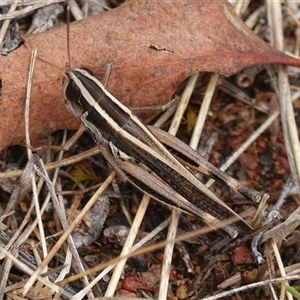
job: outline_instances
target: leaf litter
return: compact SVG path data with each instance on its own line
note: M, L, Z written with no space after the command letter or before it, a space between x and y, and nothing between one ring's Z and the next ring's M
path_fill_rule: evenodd
M123 284L119 279L120 275L112 276L112 271L108 270L107 274L103 275L88 297L99 297L107 293L107 286L113 279L118 281L116 295L125 295L127 286L131 297L142 297L148 288L149 296L156 300L163 293L158 290L164 290L164 298L173 299L203 299L214 294L210 299L229 297L230 293L237 293L236 286L246 287L244 291L239 291L239 296L245 299L275 299L276 295L280 292L276 286L271 290L262 289L259 284L269 279L297 275L299 259L298 246L297 215L292 219L288 218L297 213L298 201L298 192L295 187L291 195L279 210L282 218L275 229L264 232L263 242L275 237L281 253L281 257L277 255L276 244L270 246L266 243L259 246L266 260L266 264L258 265L249 257L250 245L248 241L229 250L225 253L216 252L212 249L218 249L224 242L224 236L218 232L214 232L198 237L199 244L190 244L184 243L188 256L187 260L195 267L190 273L179 249L171 251L172 261L168 272L164 275L168 284L166 288L161 286L164 281L161 272L162 261L166 255L160 250L140 254L138 259L128 261L125 268L122 268ZM218 87L214 94L202 132L202 140L208 139L212 133L217 133L217 139L212 148L210 159L215 165L220 165L272 116L278 111L276 95L276 90L281 88L277 83L271 80L266 67L262 67L249 73L256 75L247 75L246 80L238 80L239 73L235 76L226 79L220 76L218 80ZM113 62L114 68L109 86L125 103L134 106L144 106L159 100L163 102L169 99L180 81L182 81L190 74L196 71L215 71L228 75L234 73L243 68L255 64L274 62L285 62L283 56L268 46L263 46L256 55L260 61L253 61L254 55L247 58L243 54L243 58L235 57L243 66L232 65L232 61L225 55L216 59L197 59L194 55L183 53L177 64L171 61L169 66L162 56L161 49L179 49L171 46L166 47L157 41L150 48L151 53L170 73L161 73L161 69L154 65L157 70L156 78L148 81L142 76L138 79L142 82L151 83L154 91L160 81L161 87L155 92L147 93L146 85L138 91L132 86L128 87L129 83L137 83L131 80L131 71L128 65L133 66L134 71L140 74L151 65L147 60L144 68L127 60L117 64L119 52ZM291 162L289 150L284 147L286 133L282 131L281 124L275 117L270 129L262 133L227 172L245 184L271 195L268 205L270 210L278 198L281 190L291 171L290 166ZM122 201L116 196L115 192L110 191L110 212L104 226L125 226L129 228L133 218L138 211L140 194L125 184L121 184ZM109 241L102 235L92 247L86 247L82 257L86 259L92 268L93 261L102 262L118 256L121 250L121 245L115 241ZM1 245L5 245L9 238L8 233L14 233L31 204L31 196L23 191L19 193L24 197L11 207L17 211L14 216L8 216L3 222ZM252 27L265 40L271 40L269 31L273 31L261 21L266 19L266 9L270 9L274 13L274 7L266 7L266 4L253 1L242 10L242 15L246 22L259 10L256 21ZM142 233L151 231L168 218L169 212L159 204L151 202L146 215L141 217L141 228L137 231ZM228 192L223 186L214 185L213 191L239 212L246 211L253 217L255 212L255 208L233 194ZM287 5L284 17L284 29L290 33L286 35L287 47L284 51L295 52L293 47L296 43L293 33L298 25L292 12L293 7ZM189 109L199 110L199 105L207 92L207 86L205 82L209 82L210 74L204 74L196 84L189 105ZM32 102L35 106L37 90L44 90L44 85L49 85L49 91L42 95L42 102L49 103L48 93L56 86L60 86L59 75L51 76L52 68L44 67L50 72L48 76L55 79L47 80L41 79L44 84L33 87ZM43 214L44 229L50 245L54 245L57 238L54 234L59 234L60 223L56 221L54 227L50 226L54 213L50 210ZM57 128L74 128L79 124L75 119L73 125L68 124L69 120L60 127L53 125L37 124L38 129L34 129L35 124L40 119L47 119L41 115L41 109L37 106L40 111L39 116L32 115L30 120L34 125L32 130L38 132L44 131L45 136ZM11 281L2 278L1 285L5 287L7 294L13 297L12 288L17 281L17 275L21 280L24 276L14 267L9 273ZM298 81L298 72L293 69L293 73L289 73L291 96L294 100L294 107L298 107L299 96ZM186 232L201 228L202 224L190 216L181 216L179 227ZM108 167L104 168L100 157L91 160L95 163L94 169L89 173L100 172L102 177L108 172ZM224 41L216 42L216 38L220 35L220 31L209 33L208 28L203 20L202 25L212 39L211 46L222 46ZM65 50L61 47L57 54L60 58L60 64L54 56L52 62L63 69L66 58ZM62 265L65 254L64 249L60 248L55 259L49 266ZM28 240L26 241L19 255L30 255L34 249ZM7 143L3 138L2 148L9 145L20 143L20 137L12 136ZM180 128L178 136L187 141L188 131L184 123ZM76 285L71 287L71 294L83 289L83 282L76 280ZM63 105L60 93L60 89L56 87L56 98L52 105ZM20 98L21 92L20 87L15 86L17 97L10 96L6 89L3 93L2 97ZM126 1L125 7L131 6L130 14L141 7L135 7L137 1ZM74 183L63 177L63 190L72 187ZM68 207L75 201L75 197L68 196L63 204ZM217 19L212 8L208 6L206 13L210 18ZM17 161L14 152L11 148L6 151L6 156ZM144 99L146 93L150 102L131 102L127 99ZM70 151L69 155L83 151L82 144ZM91 64L95 70L104 63L90 61L87 65ZM223 7L223 12L230 10L225 2L219 1L218 5ZM105 52L108 60L114 53L114 44L111 49ZM162 226L159 238L164 241L167 234ZM58 119L67 119L63 106L58 106L63 113ZM85 222L85 230L81 234L88 234L88 229L92 224ZM247 290L247 284L256 281L256 285L251 290ZM172 8L178 14L180 10L177 5L183 2L178 1ZM31 293L30 298L35 299L43 294L42 290L39 294ZM21 113L15 112L15 116L20 119L19 124L23 123ZM26 56L19 55L29 62L30 47ZM12 128L23 134L22 126ZM83 141L92 145L87 134ZM23 285L19 285L19 290L13 289L16 293L21 293ZM31 235L31 239L38 243L38 236ZM5 203L9 204L13 198L3 203L3 209L7 210ZM47 60L51 55L43 55L43 49L40 55ZM298 123L298 114L296 109L293 114ZM89 200L84 197L79 207ZM76 299L84 297L84 293L76 295ZM278 58L269 58L269 51ZM273 271L269 275L266 271L266 266ZM290 293L285 293L286 299L291 299ZM3 194L3 199L11 197L6 193ZM281 240L288 234L287 243ZM110 17L106 15L102 20L108 21ZM221 294L224 288L229 294ZM8 66L1 63L4 71ZM255 41L261 45L260 40L255 37ZM229 41L234 41L234 36L230 36ZM36 268L37 263L33 262L32 268ZM81 55L75 65L80 64ZM176 34L183 33L175 28ZM36 214L32 213L29 218L34 218ZM192 68L188 60L196 66ZM284 284L280 290L284 294ZM230 20L235 24L236 17ZM41 139L39 132L36 141ZM141 28L143 34L148 30ZM228 28L224 26L224 32L226 33ZM238 86L237 82L242 82L242 86ZM143 282L143 273L147 279ZM128 49L134 54L136 50ZM295 268L287 268L288 264ZM49 296L45 292L44 299ZM8 111L7 117L12 118ZM122 5L116 10L122 10ZM163 26L169 26L167 21ZM70 172L66 166L65 172ZM62 292L61 297L67 297ZM55 33L56 38L61 34ZM65 39L63 32L60 36ZM43 110L46 117L48 112ZM247 40L246 44L240 47L247 47ZM130 216L125 219L124 214ZM124 78L119 80L123 73ZM152 282L153 286L146 285ZM113 22L113 17L108 26ZM124 204L119 207L119 202ZM245 78L244 73L240 77ZM12 107L18 106L12 103ZM5 162L3 155L1 160ZM248 32L243 29L242 33ZM185 60L186 66L182 65ZM68 284L63 287L69 288Z

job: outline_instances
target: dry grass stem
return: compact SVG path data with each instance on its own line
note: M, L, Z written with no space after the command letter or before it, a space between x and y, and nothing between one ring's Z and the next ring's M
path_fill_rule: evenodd
M296 289L300 279L299 244L300 206L300 179L299 110L300 104L299 71L282 66L263 66L241 73L235 78L225 79L218 74L196 74L187 79L179 91L180 101L162 113L149 117L148 121L158 127L169 128L168 132L178 137L194 149L206 147L201 143L213 139L214 144L207 147L210 160L247 185L256 186L262 191L262 202L255 206L246 202L216 182L210 178L206 183L216 196L224 197L242 217L250 217L254 230L241 234L239 242L226 239L218 232L174 208L170 212L151 201L148 195L142 195L122 184L117 171L111 171L99 154L107 155L98 146L86 151L84 144L91 140L86 132L76 145L79 136L88 128L81 126L77 135L66 142L68 132L64 132L60 142L55 141L48 149L36 149L42 158L33 153L30 140L30 95L34 72L35 52L30 65L25 106L25 128L28 162L24 170L15 170L0 174L0 180L22 178L15 184L31 182L25 187L13 187L8 200L4 199L0 222L0 257L2 261L0 277L0 297L39 299L36 297L68 300L87 299L123 299L121 294L127 291L130 299L132 294L150 299L211 300L233 298L250 300L254 297L293 300L292 289ZM270 42L277 49L298 57L300 41L299 1L270 1L261 2L236 0L235 10L252 30ZM76 247L74 233L83 231L86 236L91 235L92 224L84 218L102 195L110 201L106 222L116 226L116 238L111 240L103 234L82 250ZM21 9L19 1L3 0L0 7L9 5L5 14L1 15L0 44L5 38L11 21L47 5L63 2L59 0L23 0ZM81 20L89 11L87 2L81 8L76 0L67 0L74 20ZM92 175L86 182L78 181L71 168L75 164ZM154 293L142 290L149 283L143 277L144 273L151 277L159 277ZM122 244L118 238L118 226L124 226L123 221L130 229ZM183 241L186 248L185 252L188 257L185 261L175 244ZM216 224L216 229L224 228L238 219L233 218ZM126 280L136 279L133 291L126 288ZM15 272L14 266L18 268L19 283L10 278ZM109 1L97 1L100 6L110 10ZM91 264L84 260L90 255L99 259ZM244 274L254 270L258 276L250 279ZM285 249L292 249L294 258L288 257ZM147 272L141 271L143 258L146 262ZM141 266L137 267L130 260L135 257ZM69 283L74 281L81 286L74 289ZM6 164L4 154L1 158L1 166ZM75 40L70 30L71 47ZM25 281L20 272L30 275ZM49 203L53 204L53 211L49 213ZM192 173L196 167L187 164ZM293 184L293 197L289 198ZM24 259L24 252L31 259ZM76 191L72 190L75 181ZM241 264L239 254L244 260ZM154 238L160 241L154 244ZM282 222L281 216L286 216Z

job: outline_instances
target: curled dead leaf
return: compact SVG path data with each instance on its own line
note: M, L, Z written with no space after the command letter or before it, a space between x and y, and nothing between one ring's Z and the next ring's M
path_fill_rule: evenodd
M97 77L102 78L105 67L108 61L112 63L113 69L108 86L109 90L130 107L156 105L169 101L179 84L192 74L198 72L216 72L228 76L250 66L266 63L278 63L300 66L300 61L277 51L265 43L248 28L234 12L231 6L226 0L214 1L147 1L129 0L114 10L71 24L70 39L73 66L85 66L95 71ZM65 70L68 63L66 47L66 27L61 27L47 32L24 37L24 45L6 57L0 57L0 80L2 84L1 107L0 150L9 145L24 144L24 105L30 56L33 49L37 49L39 59L36 63L31 94L30 121L30 132L32 144L36 146L42 142L44 138L57 129L76 129L80 121L67 111L63 102L61 88L62 74L58 69Z

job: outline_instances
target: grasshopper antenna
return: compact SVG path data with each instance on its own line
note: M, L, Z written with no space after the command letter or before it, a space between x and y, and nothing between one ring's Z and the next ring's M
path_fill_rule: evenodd
M68 4L67 9L67 52L69 64L69 68L71 68L72 64L71 65L71 60L70 43L70 8Z

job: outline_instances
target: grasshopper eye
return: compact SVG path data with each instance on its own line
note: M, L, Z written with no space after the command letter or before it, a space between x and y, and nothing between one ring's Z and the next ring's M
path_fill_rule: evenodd
M82 115L83 111L80 100L82 99L82 94L79 87L78 86L72 78L71 79L68 73L67 73L63 81L63 94L66 105L68 110L75 115L78 116Z
M64 89L64 97L70 101L75 103L80 101L82 94L79 87L78 86L74 81L74 80L68 78L66 79L65 79L63 83Z

